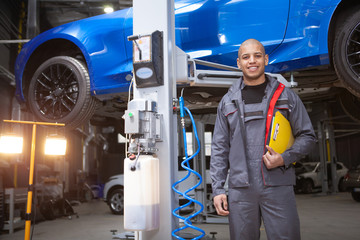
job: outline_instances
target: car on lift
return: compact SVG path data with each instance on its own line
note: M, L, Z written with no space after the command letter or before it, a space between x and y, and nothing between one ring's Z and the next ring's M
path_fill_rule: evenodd
M299 89L328 89L325 94L336 94L329 88L342 86L358 97L360 92L360 2L356 0L258 0L236 1L196 0L175 0L175 29L176 45L192 58L199 59L231 66L236 66L237 51L241 42L249 38L255 38L262 42L270 59L266 71L276 73L283 73L287 80L294 77L298 84ZM109 119L120 119L126 106L132 70L132 44L126 38L133 34L133 9L129 8L106 14L71 22L51 29L40 34L24 45L16 60L15 66L16 96L22 103L27 102L28 107L35 117L41 121L66 123L68 128L75 128L92 118L94 123ZM226 89L202 88L185 92L184 99L202 106L202 112L213 112ZM358 101L356 97L349 94L343 94L351 102ZM208 94L198 94L203 91ZM357 112L353 107L351 112Z
M320 168L320 162L306 162L302 163L298 161L295 165L296 183L295 187L295 191L305 193L311 193L316 189L320 190L322 186L322 182ZM341 162L336 162L336 175L338 190L343 191L344 188L343 185L344 178L348 170L345 165ZM330 170L331 165L328 161L327 163L328 183L329 187L331 187L331 168Z
M360 165L356 166L358 167L349 170L345 176L344 179L343 185L345 190L351 192L352 197L355 201L360 202Z

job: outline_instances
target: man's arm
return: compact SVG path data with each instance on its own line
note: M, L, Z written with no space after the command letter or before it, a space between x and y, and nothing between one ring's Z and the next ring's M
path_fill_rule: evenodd
M289 111L289 120L295 140L291 148L290 148L283 153L281 155L283 159L285 167L288 167L290 164L299 160L303 157L310 153L310 152L317 141L312 125L312 124L305 107L300 99L293 91L289 91L290 108Z
M228 172L229 164L228 159L230 147L230 134L227 120L222 111L223 99L219 105L217 113L217 118L215 124L213 135L211 153L210 170L210 174L212 181L212 186L213 196L215 196L226 193L224 187Z

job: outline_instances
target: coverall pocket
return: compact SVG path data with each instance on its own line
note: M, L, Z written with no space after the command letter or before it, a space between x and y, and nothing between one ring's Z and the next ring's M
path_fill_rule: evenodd
M248 121L259 120L264 119L264 115L263 111L258 111L254 112L249 112L245 113L245 123L250 122Z
M235 104L233 103L229 103L225 105L224 108L223 112L226 117L230 117L234 115L234 112L235 114L238 110Z
M229 103L224 106L223 113L227 119L228 123L229 126L232 134L233 134L239 122L240 121L239 116L238 110L235 104L233 103Z
M276 111L279 111L284 117L288 119L290 110L289 106L289 102L288 99L278 99L278 101L277 101L275 106L275 110L274 115Z

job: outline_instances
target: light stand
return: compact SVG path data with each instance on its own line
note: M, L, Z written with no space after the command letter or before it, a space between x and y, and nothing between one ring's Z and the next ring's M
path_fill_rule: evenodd
M25 231L24 240L29 240L30 238L31 226L31 215L32 201L34 186L33 187L34 167L35 157L36 135L36 129L37 125L56 126L60 126L64 127L66 125L62 123L35 122L31 121L22 121L8 120L4 120L4 122L11 123L25 124L29 124L32 125L32 130L31 151L30 161L29 178L29 183L27 199L27 205L25 219Z

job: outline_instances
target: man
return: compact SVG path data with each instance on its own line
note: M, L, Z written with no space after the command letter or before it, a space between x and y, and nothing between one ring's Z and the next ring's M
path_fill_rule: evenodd
M237 66L243 71L243 77L232 86L219 104L213 136L210 170L214 199L214 204L219 215L229 216L230 234L232 240L251 240L260 238L260 231L261 219L263 220L268 240L288 239L293 240L300 239L300 226L293 188L295 177L293 163L309 153L311 147L316 141L311 122L305 108L297 95L292 91L286 88L275 79L265 74L265 67L269 62L263 46L260 42L254 39L249 39L242 43L238 52ZM289 121L295 138L294 144L282 154L276 152L267 145L269 141L269 128L271 121L271 117L276 111L280 111ZM228 174L229 176L228 183L229 187L227 199L224 186Z

